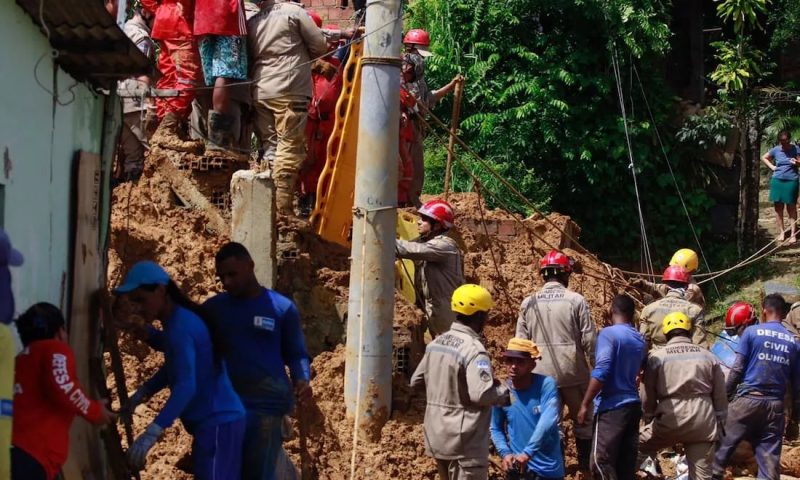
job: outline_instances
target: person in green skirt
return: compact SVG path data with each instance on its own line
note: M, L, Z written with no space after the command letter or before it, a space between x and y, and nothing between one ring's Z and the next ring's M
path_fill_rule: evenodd
M779 241L785 240L784 209L785 204L791 223L791 235L788 243L796 243L797 208L798 190L798 165L800 165L800 154L796 145L791 143L791 137L789 131L783 130L777 135L779 145L771 149L761 159L773 173L770 182L769 201L774 203L774 207L777 215L777 226L780 232Z

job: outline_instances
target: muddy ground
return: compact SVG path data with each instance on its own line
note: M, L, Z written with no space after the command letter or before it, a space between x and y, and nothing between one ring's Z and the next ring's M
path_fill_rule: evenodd
M302 414L308 430L307 447L314 479L349 479L352 456L352 421L346 418L343 397L344 347L344 315L347 309L349 250L320 240L303 221L279 225L280 241L278 245L279 275L277 289L295 300L301 312L307 343L313 355L314 406ZM621 274L580 249L570 237L579 238L580 228L567 217L555 213L548 216L517 219L504 211L486 211L476 194L457 194L450 197L458 216L453 234L465 251L465 272L468 281L481 284L491 291L497 303L485 332L487 347L495 359L513 334L519 303L542 284L535 267L541 255L554 246L577 258L583 273L574 273L571 287L586 297L598 327L603 324L611 297L628 286ZM166 180L156 171L148 168L137 184L125 183L114 190L109 277L110 286L116 285L127 268L140 259L152 259L162 264L177 282L194 300L202 301L220 288L213 271L214 251L227 240L226 236L208 232L205 214L178 206ZM379 444L359 443L356 459L356 478L435 479L435 463L424 454L422 423L425 405L424 395L414 394L404 386L407 379L400 373L395 378L395 396L403 400L383 429ZM183 479L192 477L176 466L191 450L191 437L178 425L171 427L150 454L142 479ZM135 339L124 335L119 342L127 377L127 390L131 393L158 368L163 358ZM137 409L134 419L134 432L139 433L150 423L165 400L166 391ZM408 327L421 323L421 312L397 295L394 323ZM800 475L800 452L790 449L784 459L786 471ZM285 445L296 466L300 466L300 441L296 436ZM569 476L577 469L572 441L566 453ZM501 478L497 468L492 466L492 478ZM113 379L109 376L108 385L115 391ZM497 364L501 377L505 374Z

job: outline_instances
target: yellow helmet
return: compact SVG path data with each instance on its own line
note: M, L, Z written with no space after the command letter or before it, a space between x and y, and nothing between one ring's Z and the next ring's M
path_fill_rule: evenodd
M478 285L472 284L466 284L459 287L453 292L451 306L452 304L452 311L466 315L471 315L479 311L488 312L494 305L491 295L486 289Z
M662 330L665 335L676 329L683 329L690 332L692 326L691 321L683 312L672 312L664 317L662 324Z
M691 273L697 270L699 265L698 257L696 252L690 249L685 248L676 251L669 263L670 266L679 265Z

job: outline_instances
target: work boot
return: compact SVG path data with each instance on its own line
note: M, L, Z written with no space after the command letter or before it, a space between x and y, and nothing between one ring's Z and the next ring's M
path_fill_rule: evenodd
M193 141L184 139L181 134L181 121L175 113L169 111L162 119L158 127L151 138L151 145L156 145L165 148L181 152L198 153L202 151L203 145L203 141Z
M284 174L278 177L273 177L275 188L276 209L278 214L286 216L295 216L294 207L294 200L297 180L297 176L295 176Z
M218 111L210 110L208 116L208 140L206 144L206 156L209 156L237 161L241 160L243 157L231 149L234 142L234 135L232 130L235 119L231 116Z

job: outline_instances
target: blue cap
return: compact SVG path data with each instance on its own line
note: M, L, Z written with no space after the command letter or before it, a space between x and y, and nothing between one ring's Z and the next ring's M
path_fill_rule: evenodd
M12 266L16 267L23 265L24 259L22 253L12 247L10 239L4 229L0 228L0 265L5 266Z
M122 294L129 293L144 285L166 285L170 282L170 277L162 267L153 261L139 261L129 271L123 284L113 290L114 292Z

